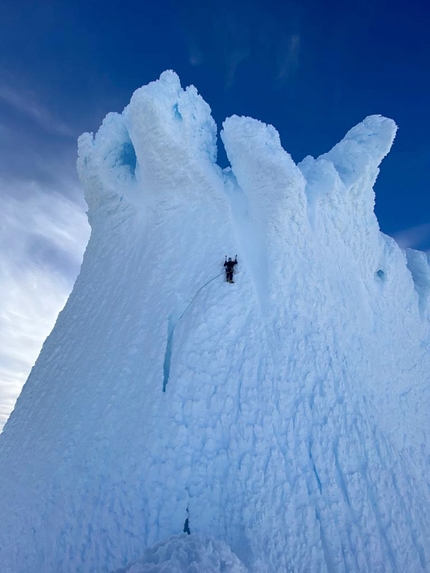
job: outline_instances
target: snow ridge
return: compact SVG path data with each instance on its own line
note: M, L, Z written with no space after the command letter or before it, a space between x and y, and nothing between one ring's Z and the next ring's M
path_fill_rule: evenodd
M131 572L217 570L262 572L421 572L430 570L430 511L428 430L429 388L429 265L424 253L402 251L393 240L380 233L374 213L373 185L382 160L392 145L397 127L390 119L370 115L326 155L294 164L273 128L253 119L234 116L225 120L221 135L231 167L223 171L216 165L216 127L207 105L193 86L182 90L177 74L168 70L157 81L137 90L122 114L108 114L96 135L84 134L79 140L78 171L85 191L92 234L75 287L39 357L0 439L0 562L5 573L114 571L122 567ZM222 280L224 254L240 256L234 286ZM181 535L187 518L192 535Z

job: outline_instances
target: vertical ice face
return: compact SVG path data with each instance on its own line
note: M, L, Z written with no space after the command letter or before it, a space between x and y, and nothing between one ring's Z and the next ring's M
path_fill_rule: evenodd
M374 115L351 130L333 150L317 159L307 158L297 167L282 147L277 130L256 120L233 116L225 121L221 135L232 167L222 172L216 164L216 128L208 106L193 87L182 89L177 75L171 71L136 92L122 114L108 114L96 135L84 134L79 140L78 169L88 204L92 233L78 280L0 438L0 562L5 573L112 571L144 556L127 571L150 571L155 562L192 571L192 559L218 570L265 572L417 572L429 569L428 411L429 401L428 261L421 253L405 253L379 231L373 211L373 182L395 136L394 122ZM234 286L223 281L224 254L240 257ZM188 530L192 536L175 537Z
M430 287L430 269L428 257L425 253L412 249L407 249L406 252L408 268L411 272L419 299L419 303L421 314L424 319L428 319Z
M234 116L225 120L221 135L232 170L227 176L226 185L230 192L235 220L235 225L241 252L247 259L261 307L268 323L275 324L280 312L276 305L270 305L271 300L280 300L288 295L284 288L290 289L289 281L279 281L280 276L289 277L294 270L308 244L307 238L308 226L306 211L305 180L290 156L282 147L278 133L274 127L251 118Z

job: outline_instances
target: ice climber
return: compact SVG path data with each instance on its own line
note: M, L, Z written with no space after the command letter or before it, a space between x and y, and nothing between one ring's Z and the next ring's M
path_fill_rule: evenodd
M233 278L235 264L236 266L238 262L237 260L237 256L236 254L234 262L230 256L227 261L227 257L226 256L224 264L226 275L226 281L230 283L234 283Z

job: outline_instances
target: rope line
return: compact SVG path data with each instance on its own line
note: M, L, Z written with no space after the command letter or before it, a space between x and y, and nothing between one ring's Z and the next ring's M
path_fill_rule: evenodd
M204 285L199 288L192 299L183 312L179 317L174 325L167 341L167 346L168 346L170 342L177 324L187 311L194 301L201 290L210 283L217 278L223 274L224 274L224 270L222 272L218 274L205 283Z
M165 356L163 368L164 374L163 391L165 394L170 374L171 345L172 338L176 327L181 318L183 317L193 303L200 291L204 288L214 280L223 274L223 271L209 280L199 288L185 309L176 321L169 335L167 340Z

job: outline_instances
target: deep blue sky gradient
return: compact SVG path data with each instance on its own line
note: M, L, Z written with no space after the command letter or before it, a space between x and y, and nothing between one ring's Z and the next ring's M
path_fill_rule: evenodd
M283 146L297 162L308 154L316 156L329 150L350 128L370 114L379 113L394 119L400 127L392 152L384 162L376 188L376 210L382 231L391 234L430 222L428 184L430 116L430 9L424 1L349 0L243 1L183 0L119 1L63 0L28 1L3 0L0 7L0 170L11 178L34 178L54 187L60 173L75 176L76 137L83 131L95 131L108 111L122 111L136 88L157 78L164 69L175 69L184 86L193 83L211 107L219 129L225 117L233 114L248 115L274 125L280 133ZM422 237L415 246L430 249L430 237ZM225 154L220 150L219 162L226 166ZM57 159L58 173L51 172Z

